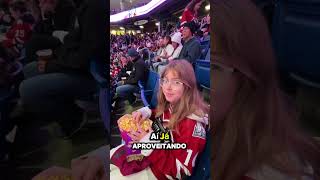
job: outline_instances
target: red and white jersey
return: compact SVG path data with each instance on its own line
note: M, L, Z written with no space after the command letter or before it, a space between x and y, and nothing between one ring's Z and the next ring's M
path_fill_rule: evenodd
M32 25L28 23L23 22L22 20L19 20L15 22L6 34L6 40L4 41L3 42L4 47L9 48L10 48L18 44L23 44L31 38L32 30Z
M196 18L193 12L188 9L185 9L182 15L182 17L180 21L180 24L181 26L186 23L195 20L193 19L197 19Z
M204 150L206 141L206 130L205 128L208 123L208 117L200 117L193 114L183 119L178 125L179 134L175 131L171 131L171 137L173 143L186 143L187 147L186 149L174 150L142 150L141 153L151 162L150 167L153 173L159 180L166 179L182 179L182 177L191 175L198 155ZM163 115L163 120L164 124L169 121L171 115L168 109ZM150 135L145 137L139 142L148 142Z

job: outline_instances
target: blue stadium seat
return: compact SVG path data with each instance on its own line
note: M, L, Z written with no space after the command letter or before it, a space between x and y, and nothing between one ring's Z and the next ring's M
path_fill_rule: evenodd
M158 73L154 71L150 70L149 72L148 79L146 83L142 83L141 81L138 82L140 89L141 98L145 106L152 108L155 108L157 104L157 94L159 86L159 79L160 77Z
M291 78L302 84L318 88L320 88L320 70L319 72L320 63L319 59L320 55L320 51L318 46L320 38L320 1L312 0L279 0L276 5L273 21L273 42L279 64L280 70L290 75Z
M95 80L97 85L97 89L96 93L86 96L78 98L75 102L80 108L84 110L84 117L87 122L87 112L101 113L100 114L100 115L103 121L105 127L108 133L110 132L110 113L111 109L110 100L110 93L108 87L108 82L106 78L106 75L103 63L94 58L93 57L90 61L90 72L93 77Z
M210 47L205 58L205 60L211 61L210 60L210 55L211 51L210 53Z
M208 51L209 51L210 45L210 41L202 41L200 42L200 46L201 52L200 59L205 59L206 56Z
M198 59L196 62L195 69L195 73L198 85L202 88L209 90L210 90L210 61L206 60L204 60Z
M110 131L110 113L111 109L110 104L110 94L108 88L108 82L106 78L106 76L104 72L104 65L100 63L102 63L95 59L92 59L90 62L90 72L91 74L94 78L98 86L99 92L99 108L102 120L103 120L106 130L107 128L108 134Z

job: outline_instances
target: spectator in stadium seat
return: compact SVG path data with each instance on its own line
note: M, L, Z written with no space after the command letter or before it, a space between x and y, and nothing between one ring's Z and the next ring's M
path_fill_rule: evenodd
M196 31L196 24L193 22L187 22L189 23L185 23L183 27L182 37L184 41L183 47L179 55L179 58L177 59L184 59L188 60L191 64L194 64L197 58L198 59L200 57L201 53L200 47L200 43L193 35Z
M179 57L179 55L183 47L181 43L181 34L180 32L176 32L172 37L172 44L174 48L174 52L173 53L168 59L168 63L173 60ZM166 66L166 63L165 65L159 65L158 70L158 72L160 75Z
M161 55L163 50L164 50L165 45L164 44L164 39L161 35L157 41L156 46L157 44L157 49L156 56L155 56L153 61L156 62L160 59L160 55Z
M183 47L181 43L181 34L182 33L179 32L175 33L172 37L172 43L174 50L173 54L168 58L169 61L173 60L179 57L181 51Z
M34 28L34 32L32 37L30 41L26 45L26 61L29 62L35 61L37 57L36 54L37 51L43 49L52 49L54 50L59 47L63 43L58 38L53 36L53 31L63 31L68 32L72 31L75 27L76 19L75 14L76 16L76 6L72 0L40 0L39 6L41 15L40 20L36 24Z
M121 63L121 69L118 75L118 80L120 81L122 77L124 77L128 78L130 75L126 72L130 71L131 73L133 69L133 63L130 59L129 61L128 59L125 55L121 55L120 59Z
M291 180L295 179L312 180L320 180L320 143L301 131L298 125L298 114L289 97L280 89L278 80L277 65L267 24L261 12L250 0L231 0L227 1L215 0L211 2L213 8L214 25L212 39L211 76L213 84L211 92L211 110L210 117L214 117L212 123L214 130L212 142L212 148L214 152L211 165L212 179L223 180Z
M163 126L168 128L169 133L171 133L171 141L177 143L186 143L188 149L180 150L142 150L141 154L143 155L142 160L127 162L127 154L122 152L127 148L122 144L110 151L110 157L112 164L110 164L110 179L114 180L126 178L131 179L141 179L145 178L149 180L158 179L162 180L167 179L184 179L192 175L194 167L194 162L196 162L198 153L201 154L205 146L206 140L206 128L208 125L208 119L207 114L208 110L208 106L203 100L197 88L195 75L191 64L183 59L179 61L171 61L161 76L160 87L158 93L158 104L156 109L152 110L147 107L143 107L132 113L134 120L138 123L146 119L160 117L163 121ZM133 133L129 135L133 141L137 142L146 143L150 142L151 129L147 132L143 131Z
M148 71L149 71L145 63L141 57L140 57L138 52L134 49L136 48L132 48L128 50L128 55L130 59L133 63L133 68L131 73L127 80L122 81L117 85L119 85L116 89L117 97L119 98L117 101L116 105L118 105L120 101L127 100L131 103L135 102L135 97L133 93L138 91L139 89L138 85L138 81L146 82L146 81L148 77Z
M203 0L192 0L187 6L184 11L182 15L182 17L180 21L180 25L182 26L186 23L192 21L193 21L197 22L198 20L197 21L198 15L198 11L200 8L203 2Z
M155 57L155 60L159 62L154 63L153 66L156 71L158 71L158 67L159 65L163 65L168 63L168 58L172 55L174 51L174 47L172 45L171 37L169 36L165 36L163 42L163 44L164 48L159 56Z
M27 14L27 5L22 1L13 1L9 6L10 13L14 20L14 22L11 27L5 35L5 38L1 40L3 41L1 43L3 47L7 50L8 54L12 57L19 57L20 55L21 49L23 48L25 43L31 38L32 32L33 17L29 17L31 16Z
M202 36L201 41L209 41L210 39L210 27L211 27L210 25L211 21L210 23L211 19L209 13L207 16L203 18L200 28L200 29L203 33L203 38Z
M103 1L99 0L83 0L80 4L78 15L79 28L74 29L65 37L64 44L54 52L54 58L49 61L40 61L27 64L24 68L24 72L26 79L20 84L20 90L21 100L26 110L33 113L42 119L51 119L59 122L62 129L60 136L67 138L71 137L75 132L81 128L82 122L82 110L74 103L75 99L85 96L89 97L96 92L96 84L89 71L89 60L94 58L103 62L106 58L106 52L107 47L106 42L106 35L105 31L106 25L106 7L102 6Z

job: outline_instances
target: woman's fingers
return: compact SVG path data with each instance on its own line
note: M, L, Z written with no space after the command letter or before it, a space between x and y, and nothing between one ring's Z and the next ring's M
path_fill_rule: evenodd
M134 111L136 112L133 112L132 116L133 116L134 121L138 122L139 123L141 121L142 117L142 113L138 111Z

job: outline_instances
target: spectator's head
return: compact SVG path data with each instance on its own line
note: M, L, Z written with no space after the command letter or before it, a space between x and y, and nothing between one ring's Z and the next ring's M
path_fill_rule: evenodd
M174 34L171 39L172 39L172 44L174 48L177 48L181 43L181 34L182 33L178 32Z
M137 52L135 48L130 48L128 51L127 56L128 54L129 60L133 60L139 57L139 53Z
M158 40L158 46L160 47L164 47L165 46L164 41L164 39L161 35Z
M41 10L44 15L46 15L54 12L58 3L58 0L40 0L39 3L40 10Z
M186 41L190 39L196 31L196 26L194 22L192 21L190 22L188 22L183 25L182 37L184 41Z
M16 20L21 18L27 11L27 7L25 3L25 2L18 0L20 1L12 1L14 2L10 3L9 8L11 16Z
M186 8L194 13L195 16L197 16L198 11L200 8L203 2L203 0L192 0L187 6Z
M175 61L171 61L166 67L162 74L161 73L160 88L158 94L158 99L157 116L161 115L161 114L171 106L175 114L170 121L169 126L170 129L174 129L181 120L185 117L192 113L200 113L204 113L208 111L208 106L204 103L202 98L198 90L195 76L194 71L192 65L188 61L184 60L179 60ZM200 112L198 110L204 111Z
M152 47L152 43L151 42L147 42L146 45L147 48L151 48Z
M128 62L128 60L126 56L124 55L123 54L120 58L121 63L124 67Z
M207 24L210 24L211 20L210 15L209 13L206 17L206 20Z
M171 37L170 36L165 36L164 39L163 43L164 41L164 46L169 45L167 44L172 44Z

